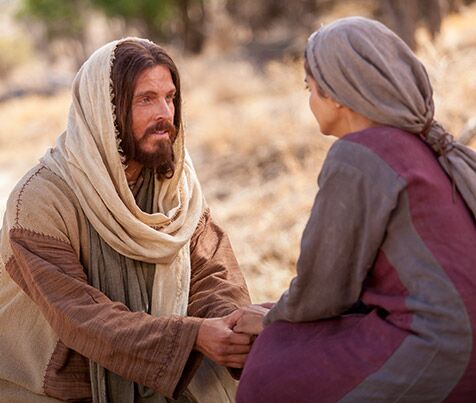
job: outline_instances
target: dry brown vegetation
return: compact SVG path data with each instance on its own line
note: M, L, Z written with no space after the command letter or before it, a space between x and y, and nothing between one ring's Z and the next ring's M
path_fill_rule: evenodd
M255 70L248 62L236 57L208 53L197 58L177 59L184 81L184 114L188 144L208 201L217 220L229 233L255 301L276 299L287 286L295 271L295 265L299 250L299 240L317 189L316 179L327 150L333 141L319 134L318 127L308 109L301 62L272 62L262 71ZM471 8L459 15L447 17L442 33L436 45L430 44L422 34L420 40L423 45L419 54L427 66L434 84L438 118L457 135L469 117L476 116L476 76L472 73L476 61L476 37L475 32L476 8ZM44 152L64 128L69 104L69 93L65 92L50 98L31 97L0 103L0 214L2 214L8 193L18 179Z

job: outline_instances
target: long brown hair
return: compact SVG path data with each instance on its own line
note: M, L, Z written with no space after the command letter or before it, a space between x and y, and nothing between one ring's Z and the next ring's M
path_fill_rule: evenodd
M132 130L132 101L135 85L138 77L145 69L159 65L163 65L169 69L176 89L174 101L175 112L174 117L174 125L177 132L181 129L182 122L181 113L181 97L180 76L177 67L170 56L166 52L163 48L151 42L144 40L125 40L118 45L115 50L115 57L111 71L111 75L113 90L113 103L116 109L116 124L121 140L121 147L127 160L134 159L136 152L136 147Z

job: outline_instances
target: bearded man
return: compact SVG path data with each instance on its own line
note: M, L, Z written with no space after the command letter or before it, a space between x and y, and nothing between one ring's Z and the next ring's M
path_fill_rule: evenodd
M81 68L73 83L73 99L66 130L36 166L25 175L10 195L1 233L0 286L0 402L92 401L97 402L166 402L173 398L183 402L233 402L235 383L224 366L234 369L242 368L250 346L250 336L231 331L243 312L238 308L249 303L247 288L226 235L214 222L206 205L193 166L185 148L181 119L181 95L179 74L176 65L162 48L146 40L129 38L106 45L95 52Z

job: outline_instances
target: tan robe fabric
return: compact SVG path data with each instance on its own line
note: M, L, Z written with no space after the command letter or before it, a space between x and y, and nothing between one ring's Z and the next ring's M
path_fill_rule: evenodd
M19 183L10 196L0 238L0 327L1 331L0 356L0 378L11 396L30 396L27 402L48 401L44 394L64 400L90 396L87 356L139 383L148 385L168 397L176 396L185 390L201 361L201 355L192 350L196 333L202 317L216 317L225 315L250 302L245 283L226 235L213 221L208 211L202 215L190 243L192 275L188 306L188 317L173 316L156 318L137 312L130 312L121 304L111 301L98 291L87 284L85 273L88 267L88 240L86 220L72 191L63 180L41 165L31 170ZM67 293L70 304L63 302ZM104 335L100 343L99 334Z

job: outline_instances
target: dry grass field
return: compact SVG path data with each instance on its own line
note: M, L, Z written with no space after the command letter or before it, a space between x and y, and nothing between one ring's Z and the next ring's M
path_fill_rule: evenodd
M277 299L294 275L300 239L317 187L316 179L326 153L333 140L322 136L307 106L308 95L304 88L302 62L269 63L261 72L254 69L251 64L240 58L209 53L197 58L177 59L183 75L184 91L184 116L188 147L193 158L209 204L216 219L229 233L239 261L246 276L254 302ZM476 76L473 72L476 61L476 8L469 8L464 13L446 18L441 36L436 44L430 44L422 33L420 40L422 45L419 55L427 66L434 85L438 118L457 135L469 118L476 115ZM11 189L24 172L40 157L64 128L69 104L69 92L64 92L52 97L29 97L0 103L0 215L3 215L6 200Z

